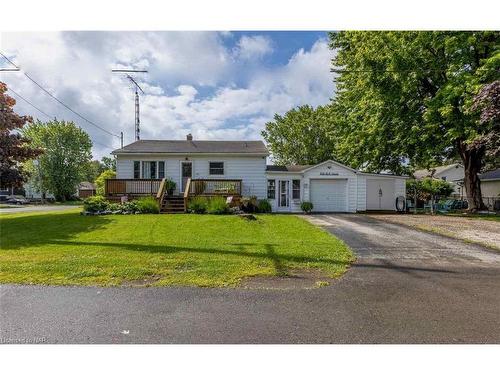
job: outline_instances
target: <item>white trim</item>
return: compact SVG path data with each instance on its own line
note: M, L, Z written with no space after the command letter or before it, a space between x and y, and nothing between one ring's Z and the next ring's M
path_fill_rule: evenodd
M340 163L330 159L330 160L325 161L307 168L301 171L300 173L304 173L305 172L313 169L323 165L327 163L332 163L338 166L346 169L352 172L356 173L360 172L358 170L351 168Z
M190 163L191 165L191 178L193 178L194 172L194 165L193 160L179 160L179 192L181 193L185 192L181 189L183 188L182 183L183 178L182 171L182 164L185 163Z
M209 160L208 163L208 175L211 176L226 176L226 168L225 161L219 160ZM211 174L210 171L210 163L222 163L223 165L223 173L221 174Z
M391 178L397 178L406 179L410 179L410 176L402 175L383 174L374 173L366 172L357 172L361 175L368 176Z

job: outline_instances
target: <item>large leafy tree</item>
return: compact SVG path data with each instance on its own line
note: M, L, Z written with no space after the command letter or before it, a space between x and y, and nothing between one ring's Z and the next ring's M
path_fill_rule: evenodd
M28 116L21 116L15 113L13 109L16 102L13 98L6 94L7 88L6 83L0 82L0 187L20 187L26 180L28 176L27 170L23 169L22 163L39 155L43 151L32 146L28 139L22 136L19 132L27 122L33 120Z
M38 121L27 126L23 131L24 135L35 145L44 149L44 154L40 156L38 166L34 166L31 162L30 167L34 176L33 181L36 187L40 190L48 190L52 192L57 200L65 201L75 194L78 184L85 178L91 158L91 151L92 143L88 134L71 122L60 121L54 120L47 123L43 123Z
M486 142L498 129L493 122L480 122L478 111L471 110L474 96L483 84L498 79L500 63L499 32L343 32L330 34L331 48L337 51L333 63L333 70L337 72L337 95L333 104L342 141L338 148L341 155L354 167L362 167L370 171L391 170L395 172L408 172L415 166L427 167L454 158L461 159L465 169L465 182L470 208L475 210L483 207L479 180L477 176L483 166L488 147L499 147Z
M272 153L274 159L277 164L315 164L334 157L334 133L335 127L331 125L334 118L331 113L331 106L320 106L315 109L307 104L293 109L285 113L283 116L276 114L273 121L268 122L262 134Z

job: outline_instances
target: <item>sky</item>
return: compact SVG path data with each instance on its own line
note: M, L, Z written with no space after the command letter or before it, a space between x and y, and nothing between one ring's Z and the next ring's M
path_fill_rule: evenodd
M328 103L334 92L334 84L329 65L334 53L328 48L327 32L183 32L52 32L0 33L0 51L56 97L89 120L117 136L123 131L125 145L134 141L134 92L131 84L123 74L111 73L111 69L145 69L149 73L136 73L134 77L145 91L140 97L141 139L185 139L186 134L192 133L195 140L253 140L262 139L260 132L276 113L282 114L294 107L306 104L315 106ZM55 101L20 72L0 72L0 80L51 117L72 121L88 132L94 143L93 152L95 158L100 158L121 145L119 139L89 124ZM19 114L28 114L47 122L47 117L11 93L17 101L15 109ZM0 56L0 68L11 68L8 62Z

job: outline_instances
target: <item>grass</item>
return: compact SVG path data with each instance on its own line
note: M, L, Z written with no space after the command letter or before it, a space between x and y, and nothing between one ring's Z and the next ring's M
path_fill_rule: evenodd
M460 217L472 219L477 219L500 222L500 215L496 214L472 214L466 213L468 214L458 213L449 213L441 215L446 216Z
M62 285L103 285L108 286L121 284L223 286L235 286L246 276L285 275L292 269L305 269L310 268L322 270L326 276L337 277L344 273L355 257L343 242L300 218L288 215L258 215L257 221L247 221L236 216L222 215L139 215L83 216L76 210L57 212L5 214L0 217L0 283L28 283Z

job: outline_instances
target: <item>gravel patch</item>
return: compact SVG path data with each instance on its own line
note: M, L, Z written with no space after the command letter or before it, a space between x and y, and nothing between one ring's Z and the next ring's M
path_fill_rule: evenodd
M367 216L393 223L405 225L419 229L433 232L467 241L481 244L488 247L500 250L500 223L498 222L471 218L465 218L452 216L430 215L397 215L371 214Z

